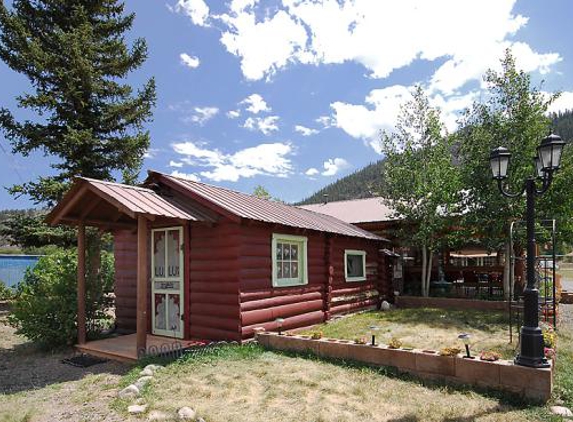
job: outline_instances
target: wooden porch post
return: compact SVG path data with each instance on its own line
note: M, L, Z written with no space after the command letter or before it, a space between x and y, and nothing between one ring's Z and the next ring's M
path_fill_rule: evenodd
M77 314L78 343L81 345L86 343L86 280L85 273L86 267L85 250L86 252L85 243L85 224L81 221L78 226L78 253L77 276L77 303L78 307Z
M136 335L137 351L138 357L143 357L146 351L147 327L147 293L148 271L148 247L147 220L144 215L138 215L138 230L137 261L137 310Z

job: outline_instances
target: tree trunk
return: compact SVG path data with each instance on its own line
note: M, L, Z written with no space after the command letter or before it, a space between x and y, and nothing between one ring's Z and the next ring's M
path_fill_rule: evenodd
M426 292L425 297L429 296L430 290L430 285L432 273L432 271L433 251L430 251L427 264L426 277L426 282L425 289L426 287Z
M504 249L505 259L503 275L503 288L504 296L505 300L509 300L511 293L511 268L510 270L511 264L511 245L508 239L504 245Z
M422 248L422 265L421 286L421 295L425 297L426 296L425 289L426 276L427 266L427 249L425 245Z

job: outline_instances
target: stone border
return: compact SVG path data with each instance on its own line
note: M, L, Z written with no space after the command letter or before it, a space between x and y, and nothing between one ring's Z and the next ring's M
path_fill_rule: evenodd
M399 308L417 308L421 307L438 308L461 310L466 310L468 309L479 310L508 311L508 301L492 301L472 299L454 298L432 297L406 296L395 296L395 305Z
M512 361L502 360L491 362L466 358L441 356L435 351L392 349L385 345L376 346L357 344L346 340L330 339L313 340L309 336L291 335L279 335L275 333L257 333L256 340L265 347L278 350L311 353L319 357L350 360L373 365L396 367L399 371L406 372L425 379L435 379L460 384L464 384L514 393L536 401L545 402L551 397L553 383L552 368L537 369L514 365Z

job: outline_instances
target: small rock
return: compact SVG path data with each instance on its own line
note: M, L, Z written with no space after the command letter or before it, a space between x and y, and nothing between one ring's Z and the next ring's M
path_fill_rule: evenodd
M146 367L138 374L141 376L153 376L154 374L153 370L149 369Z
M149 413L147 420L150 421L165 421L171 419L171 415L165 412L156 410L154 410Z
M134 384L139 390L141 390L154 378L151 376L144 376L140 378Z
M132 405L128 406L128 413L131 414L140 414L144 413L147 409L148 405L146 404L141 405L135 404L136 405Z
M118 397L123 399L128 398L135 398L140 395L140 390L136 385L132 384L122 390L118 392Z
M561 406L550 406L550 411L554 414L564 417L573 417L573 412L569 409L565 407Z
M196 417L196 412L191 408L186 406L181 408L180 408L177 413L178 413L179 420L192 420Z
M195 422L207 422L202 418L200 417L196 419Z
M158 371L159 371L164 368L162 365L153 364L149 364L143 369L145 370L149 370L153 372L154 373Z

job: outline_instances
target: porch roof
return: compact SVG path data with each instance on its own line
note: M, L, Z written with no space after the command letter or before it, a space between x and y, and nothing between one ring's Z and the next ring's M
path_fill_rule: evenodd
M49 224L75 224L83 220L87 225L118 227L128 225L135 226L138 215L143 215L152 220L158 217L189 221L200 221L215 222L213 214L187 203L183 203L176 198L158 194L154 190L142 187L121 184L82 177L78 177L72 187L54 209L47 215L46 220Z

